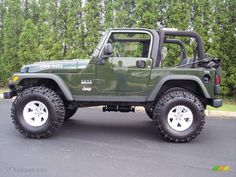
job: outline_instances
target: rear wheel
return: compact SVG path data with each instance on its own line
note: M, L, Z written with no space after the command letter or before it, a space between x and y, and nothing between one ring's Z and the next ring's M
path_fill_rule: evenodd
M154 109L153 116L153 120L157 127L160 131L163 137L171 141L176 142L187 142L195 138L199 134L203 127L205 120L204 108L202 104L196 96L191 93L187 91L181 90L183 91L172 91L168 92L162 96L156 105Z
M146 114L148 115L151 120L153 120L153 105L152 107L148 106L150 107L145 107ZM187 91L184 89L179 87L175 87L173 88L172 88L168 90L165 92L163 93L166 94L173 91Z
M65 114L65 110L63 102L57 93L50 89L49 88L37 86L38 87L33 87L26 89L19 93L16 99L14 100L11 111L11 116L16 129L26 136L32 138L43 138L47 137L53 133L56 129L62 126L64 120Z

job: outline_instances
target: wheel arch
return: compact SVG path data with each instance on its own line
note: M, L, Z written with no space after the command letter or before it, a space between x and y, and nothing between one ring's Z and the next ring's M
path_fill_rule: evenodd
M167 76L160 80L149 96L147 100L148 101L154 101L160 96L168 90L174 87L178 87L188 90L186 91L190 91L201 97L202 99L206 99L206 100L210 98L210 96L206 88L202 82L201 79L196 76L177 75L173 75L175 76Z
M64 98L69 101L73 101L73 98L71 93L69 89L62 79L58 76L53 74L35 74L29 73L31 74L17 74L18 77L19 75L20 80L15 83L15 85L23 86L28 86L32 84L39 85L44 85L55 90L60 89L57 91L60 91Z

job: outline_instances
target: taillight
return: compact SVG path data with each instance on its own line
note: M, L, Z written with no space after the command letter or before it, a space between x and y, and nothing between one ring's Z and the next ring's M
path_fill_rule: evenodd
M221 76L220 75L216 75L215 78L215 85L220 85L221 81Z
M215 69L216 67L215 76L215 83L214 90L216 95L220 95L221 93L220 85L221 81L221 65L220 67L221 63L220 60L218 60L216 61L216 65Z

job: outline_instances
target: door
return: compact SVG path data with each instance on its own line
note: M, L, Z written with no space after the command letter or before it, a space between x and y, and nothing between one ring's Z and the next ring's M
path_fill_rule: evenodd
M152 60L150 57L152 38L151 34L142 31L136 32L126 31L128 32L118 32L114 31L109 33L111 34L105 43L112 43L113 51L111 56L106 58L103 65L97 65L97 84L96 86L99 92L110 93L114 93L114 95L124 95L128 93L136 93L137 96L142 94L145 90L148 84L152 66Z

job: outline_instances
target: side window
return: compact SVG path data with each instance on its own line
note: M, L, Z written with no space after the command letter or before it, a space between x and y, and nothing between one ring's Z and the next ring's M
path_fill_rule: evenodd
M150 48L151 37L149 34L143 33L112 33L108 41L108 42L112 44L113 48L113 57L139 57L146 58L149 56Z

